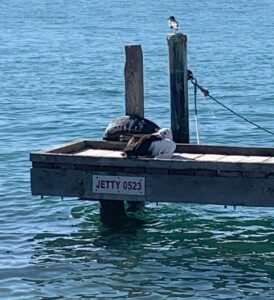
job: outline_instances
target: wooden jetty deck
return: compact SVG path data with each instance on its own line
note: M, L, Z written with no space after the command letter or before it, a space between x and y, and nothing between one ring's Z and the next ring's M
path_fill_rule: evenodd
M171 159L140 158L136 159L123 158L121 154L124 144L117 142L81 140L49 149L31 153L30 158L32 162L31 175L31 186L33 195L71 197L94 200L113 200L194 203L232 205L261 206L274 207L274 148L240 147L184 144L177 144L176 152Z

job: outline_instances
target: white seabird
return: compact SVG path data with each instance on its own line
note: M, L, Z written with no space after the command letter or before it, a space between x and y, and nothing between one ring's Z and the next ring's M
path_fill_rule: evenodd
M142 156L146 157L163 158L171 158L176 148L176 143L171 139L173 139L171 130L168 128L162 128L156 133L145 135L139 138L133 137L128 143L125 148L123 152L123 156L128 157L135 157Z
M171 29L173 34L177 34L175 33L177 32L179 28L179 24L176 20L174 16L170 16L168 20L168 24L170 29Z

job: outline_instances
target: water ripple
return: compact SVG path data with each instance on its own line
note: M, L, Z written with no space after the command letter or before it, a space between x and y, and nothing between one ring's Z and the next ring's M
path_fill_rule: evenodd
M0 242L0 299L54 300L69 299L204 299L243 299L256 300L274 299L274 250L273 209L245 208L229 209L213 206L181 205L172 204L148 205L145 222L129 221L119 228L106 228L100 224L98 203L81 202L76 199L39 198L30 196L29 152L81 138L100 139L108 123L115 118L124 114L124 44L142 44L144 59L146 116L161 126L169 126L169 90L166 34L167 30L166 17L174 14L180 21L182 31L188 33L188 66L202 84L208 87L212 95L239 113L273 132L273 74L274 67L273 2L269 0L258 1L205 1L201 7L199 1L185 2L180 1L155 3L142 0L135 3L124 0L96 1L63 1L5 0L0 2L0 52L1 56L0 73L1 132L0 155ZM203 143L236 144L273 146L273 139L231 115L213 102L205 101L199 94L198 101L201 139ZM193 89L189 86L190 124L191 138L195 143Z

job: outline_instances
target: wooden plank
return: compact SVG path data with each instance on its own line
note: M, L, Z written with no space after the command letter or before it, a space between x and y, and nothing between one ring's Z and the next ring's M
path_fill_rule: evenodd
M241 163L261 163L267 160L268 158L269 160L269 157L261 156L250 156L243 158L241 161Z
M79 197L83 199L100 200L111 200L138 201L145 201L147 196L137 195L125 195L103 194L99 193L97 194L92 192L93 175L109 175L110 173L96 171L95 173L90 171L82 170L68 170L46 169L39 169L31 168L31 179L32 195L50 196L71 197ZM129 176L140 176L140 174L127 174ZM113 175L118 175L123 176L126 174L116 173L110 175Z
M143 72L143 58L142 49L140 45L130 45L125 47L126 56L126 60L124 72L125 80L125 89L126 115L136 115L144 117L144 95Z
M73 141L59 145L56 145L52 147L47 148L42 150L37 151L36 153L64 153L62 154L70 153L74 153L86 148L86 141L84 140L77 140Z
M227 155L219 159L219 162L223 162L234 163L239 162L243 159L247 157L246 156L240 155Z
M268 177L265 172L241 172L242 177L251 178L264 178Z
M66 152L73 150L75 153L75 148L84 149L90 148L106 150L122 150L125 144L115 142L97 141L80 141L63 145L57 149L57 147L53 148L48 152L44 150L37 152L33 152L30 154L30 158L33 163L48 163L55 164L78 165L82 165L87 167L92 166L98 166L103 165L113 167L119 166L122 167L133 167L140 168L144 167L161 169L165 168L174 170L199 169L204 169L230 171L241 172L241 171L256 172L273 172L273 162L269 159L257 164L255 163L246 163L236 162L232 164L231 161L225 161L225 157L216 162L204 161L193 161L193 159L180 159L177 155L181 155L180 152L175 154L173 159L167 160L139 159L122 159L118 157L94 157L75 155ZM182 154L187 153L186 150L190 150L189 154L191 158L191 154L196 154L200 155L202 153L193 150L193 146L200 146L198 145L185 145L180 149L183 150ZM194 147L197 150L206 150L205 152L209 151L209 149L216 150L216 147L202 145L201 147ZM223 150L230 147L221 147ZM66 153L62 153L63 150ZM226 152L224 150L222 154Z
M173 160L177 159L190 160L194 160L203 155L204 154L200 154L186 153L174 153L173 157L172 158Z
M268 158L265 162L264 160L264 163L274 164L274 158L272 157Z
M206 145L186 144L178 143L176 148L176 152L184 153L182 152L192 153L215 154L232 155L256 156L274 156L274 148L266 147L249 147L243 146L225 145L227 146L219 145Z
M57 170L53 169L31 168L31 190L33 195L50 196L59 196L76 197L80 197L84 196L86 190L90 190L91 187L89 181L84 177L84 172L71 170Z
M121 150L125 147L126 143L110 141L96 140L89 140L85 141L88 148L95 149L113 150Z
M274 206L274 182L273 178L247 178L194 176L154 174L145 174L146 187L144 196L119 195L92 193L92 176L100 174L105 175L110 175L109 172L97 172L74 170L36 169L31 169L32 195L43 195L77 197L95 200L115 200L171 202L234 205L261 206ZM111 174L125 176L125 173L115 173ZM133 176L140 176L140 174L126 174Z
M198 203L203 204L213 204L251 206L256 206L261 207L265 206L274 207L274 180L262 178L242 178L204 177L179 176L152 175L146 179L147 183L150 188L150 200L157 199L157 201L172 202Z
M203 154L205 155L200 156L195 159L197 161L210 161L215 162L224 157L224 155L214 154Z
M183 144L178 143L176 149L176 153L212 154L234 155L251 156L270 156L274 157L274 148L252 147L244 147L229 145L230 146L209 145ZM98 149L122 150L127 143L105 141L99 140L78 140L68 143L67 143L38 151L32 153L73 153L85 148Z
M250 147L227 145L229 146L213 145L206 145L186 144L182 144L178 143L176 149L176 153L209 154L214 154L242 156L274 156L274 148L256 147ZM85 140L85 144L90 148L120 150L122 150L127 143L116 142L102 141L97 141Z
M218 176L221 177L235 177L239 178L242 177L242 172L232 171L225 171L222 170L218 171Z
M120 167L149 168L161 169L165 168L174 170L195 169L221 170L225 171L248 172L273 172L273 164L268 164L263 162L257 163L240 163L205 161L187 160L181 159L157 160L149 158L142 158L134 159L128 158L124 159L117 157L99 157L81 156L68 154L38 153L31 153L30 159L34 163L63 164L66 165L82 165L86 167L91 166L91 167L98 166Z
M112 151L105 155L105 157L122 158L123 158L122 153L124 152L120 151Z
M73 154L76 155L84 156L99 157L104 157L111 153L115 152L111 150L92 149L86 149L84 150Z

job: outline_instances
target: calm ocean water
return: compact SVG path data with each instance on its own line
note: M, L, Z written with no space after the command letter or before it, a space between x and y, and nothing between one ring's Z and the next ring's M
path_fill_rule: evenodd
M180 22L181 30L188 34L188 65L201 84L207 86L213 95L225 104L260 125L274 132L274 17L274 1L237 0L171 1L80 0L76 1L54 0L0 0L0 102L1 106L0 133L0 299L52 300L67 299L248 299L253 300L274 299L274 209L263 208L225 208L216 206L153 204L147 205L147 221L142 225L126 224L124 228L112 230L100 225L98 203L82 202L76 199L40 198L31 196L29 177L29 152L80 138L101 139L104 129L111 120L124 114L124 45L129 44L141 44L143 48L145 76L145 115L161 126L169 126L169 97L167 43L167 17L174 14ZM199 95L199 107L201 142L206 143L274 146L274 137L255 128L232 115L210 100L206 101ZM194 143L193 93L190 85L191 133Z

